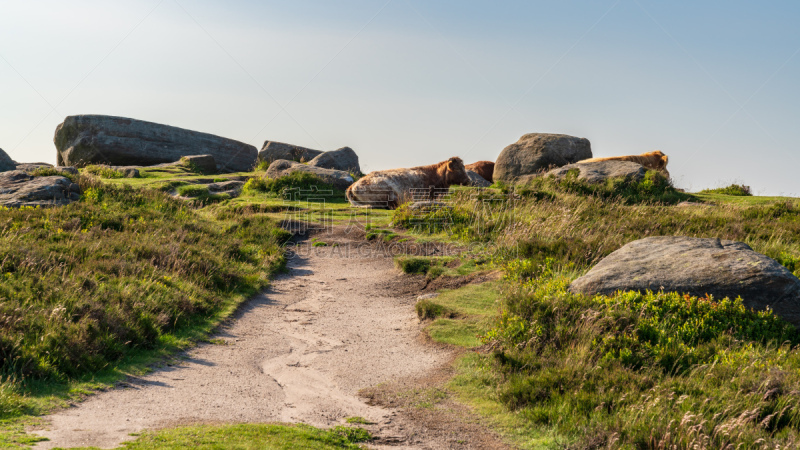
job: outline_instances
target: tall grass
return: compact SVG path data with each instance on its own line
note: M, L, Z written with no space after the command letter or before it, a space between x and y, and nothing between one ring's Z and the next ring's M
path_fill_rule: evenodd
M720 238L747 242L757 251L774 258L797 274L800 269L800 211L797 202L780 201L764 204L737 203L714 205L678 202L689 197L663 185L610 184L589 187L578 180L540 179L524 187L502 187L503 198L467 190L455 193L449 206L452 220L444 226L440 215L412 214L403 208L395 212L395 223L421 233L447 227L446 235L467 242L491 240L498 246L493 259L507 270L502 310L482 339L491 350L473 370L475 379L492 388L494 399L530 427L553 431L572 448L626 448L649 449L692 448L796 448L800 443L800 406L796 400L800 392L800 332L771 313L746 310L740 299L696 298L673 293L623 293L608 297L589 297L570 294L566 289L571 281L613 251L634 240L650 236L671 235Z

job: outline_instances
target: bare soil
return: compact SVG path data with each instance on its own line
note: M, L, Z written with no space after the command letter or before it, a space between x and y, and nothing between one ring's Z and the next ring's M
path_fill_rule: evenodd
M365 426L378 438L370 446L400 448L504 448L497 437L488 431L469 409L452 401L442 386L448 377L455 350L428 342L414 311L415 296L432 285L421 278L403 276L394 266L390 255L339 232L317 238L329 245L314 248L308 240L297 246L287 274L278 276L270 289L247 302L207 343L198 345L173 363L156 368L146 376L129 379L114 389L99 393L77 405L44 417L50 425L32 432L50 438L36 448L90 446L113 448L142 430L202 423L250 423L301 422L324 428L345 423L345 418L359 416L373 423ZM483 281L476 277L448 283L454 285Z

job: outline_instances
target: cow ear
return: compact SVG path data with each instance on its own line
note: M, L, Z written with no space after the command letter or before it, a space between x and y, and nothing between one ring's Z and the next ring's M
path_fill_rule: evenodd
M663 167L666 167L668 163L668 157L667 155L663 155L661 159L662 159Z

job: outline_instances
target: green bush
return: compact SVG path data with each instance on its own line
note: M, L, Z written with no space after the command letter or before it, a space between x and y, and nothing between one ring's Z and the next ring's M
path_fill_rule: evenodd
M395 261L399 268L406 274L426 274L431 267L431 259L423 257L398 257Z
M699 192L699 193L704 194L721 194L735 196L752 196L751 187L741 184L732 184L726 187L711 189L706 189Z
M527 189L530 193L545 192L539 196L554 195L548 190L560 191L584 195L588 195L629 204L652 203L673 204L690 199L690 195L679 192L671 184L670 180L659 171L651 170L647 171L643 180L639 181L628 180L621 178L609 178L603 183L591 183L578 179L578 170L569 172L563 179L557 180L550 177L540 177L532 179L523 189Z
M205 204L206 203L216 202L229 199L231 197L227 194L212 194L209 190L207 186L203 185L184 184L184 185L177 186L177 192L180 196L192 198Z
M435 319L441 317L455 317L455 312L444 306L436 303L428 299L421 299L415 305L415 310L420 320Z
M106 179L115 179L124 178L125 174L118 170L112 169L111 167L103 165L89 165L83 168L84 172Z
M243 188L243 192L251 194L256 193L266 193L283 196L288 199L300 199L319 194L315 194L315 192L323 193L332 192L331 196L340 197L344 195L343 191L334 188L315 175L307 172L294 172L288 175L274 179L266 177L255 177L248 180Z

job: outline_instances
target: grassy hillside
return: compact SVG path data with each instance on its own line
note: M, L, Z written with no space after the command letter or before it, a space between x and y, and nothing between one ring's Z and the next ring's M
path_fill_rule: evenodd
M174 199L158 191L116 187L85 177L80 180L84 199L66 207L49 209L29 208L0 210L0 322L0 375L0 421L38 413L92 388L94 381L113 380L123 370L141 370L141 364L165 350L184 347L207 332L213 324L243 300L267 286L270 274L283 265L283 243L290 237L273 219L241 210L221 219L191 204Z
M462 358L457 365L459 373L450 387L484 413L518 445L525 448L796 448L800 441L800 408L796 400L800 390L800 332L770 313L748 311L738 299L714 299L659 293L588 297L567 293L569 283L605 256L628 242L648 236L677 235L739 240L776 259L797 274L800 269L800 207L796 199L771 199L711 193L695 196L677 192L665 185L612 183L591 187L574 180L537 180L533 185L477 196L467 188L456 194L444 225L438 213L411 221L408 209L395 211L395 222L411 230L470 243L490 243L479 257L487 267L503 267L507 276L500 285L501 303L483 302L492 321L476 320L475 302L452 302L453 297L469 298L474 293L457 291L428 301L419 316L430 319L429 335L442 342L483 349Z

